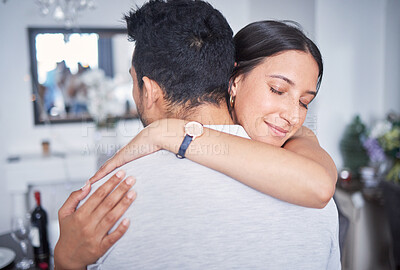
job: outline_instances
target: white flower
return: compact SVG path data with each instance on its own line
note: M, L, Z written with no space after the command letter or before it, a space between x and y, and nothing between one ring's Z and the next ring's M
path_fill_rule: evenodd
M392 127L392 123L388 122L390 121L384 120L386 121L381 121L374 125L375 126L371 129L370 136L368 137L376 139L382 136L386 133L390 131Z
M119 116L125 114L125 102L120 100L117 95L115 90L117 86L112 79L106 77L103 70L93 69L85 72L82 76L82 82L86 85L88 93L89 100L88 105L88 109L91 116L95 119L97 123L106 122L107 117L114 116Z

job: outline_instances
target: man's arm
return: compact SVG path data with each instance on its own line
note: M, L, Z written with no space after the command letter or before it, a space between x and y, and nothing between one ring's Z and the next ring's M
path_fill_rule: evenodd
M119 225L116 230L109 234L109 231L124 213L136 197L134 190L129 190L135 182L134 178L130 176L121 183L125 176L125 172L119 171L95 191L83 205L78 209L76 209L80 201L86 197L89 193L91 188L89 182L80 190L72 192L71 194L59 211L60 237L56 245L54 253L55 269L59 270L64 269L86 269L86 266L93 263L103 255L114 243L118 241L127 230L130 223L128 219L124 219Z

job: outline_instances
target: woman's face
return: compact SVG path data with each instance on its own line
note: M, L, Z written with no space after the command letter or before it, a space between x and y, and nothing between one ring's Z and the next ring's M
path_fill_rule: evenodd
M307 112L307 105L315 98L319 71L318 66L311 54L302 51L290 50L275 55L267 58L257 66L250 72L244 75L238 76L233 83L231 90L231 94L235 96L234 117L238 124L242 125L250 137L254 140L265 142L279 147L283 145L285 141L295 134L304 122Z

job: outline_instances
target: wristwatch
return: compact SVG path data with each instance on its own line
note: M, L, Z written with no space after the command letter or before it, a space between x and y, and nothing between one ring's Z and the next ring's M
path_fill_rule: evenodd
M195 138L200 137L203 133L203 125L198 122L192 121L185 124L184 128L185 132L185 136L180 147L178 152L176 156L181 159L185 158L185 153L190 144Z

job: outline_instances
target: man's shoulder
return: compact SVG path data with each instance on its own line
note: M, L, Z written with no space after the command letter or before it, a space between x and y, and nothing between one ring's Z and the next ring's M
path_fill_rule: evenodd
M233 135L246 138L250 138L245 130L242 126L238 125L206 125L206 127L216 130Z

